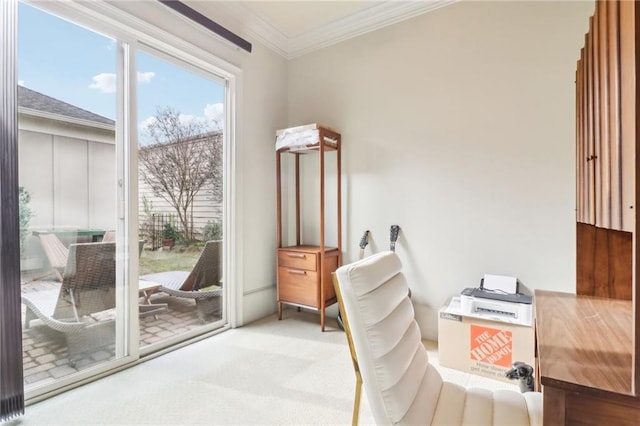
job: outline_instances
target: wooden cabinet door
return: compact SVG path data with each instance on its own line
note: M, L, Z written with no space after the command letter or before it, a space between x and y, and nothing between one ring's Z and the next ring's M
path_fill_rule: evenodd
M622 223L621 229L628 232L633 232L635 224L635 164L636 124L636 76L635 15L636 3L632 1L617 2L619 10L619 27L620 37L619 56L620 78L619 87L620 100L621 168L620 172Z
M635 75L634 2L597 1L595 13L589 20L589 31L585 36L585 45L581 52L576 72L576 142L577 195L576 199L577 221L602 228L632 232L634 224L635 182Z

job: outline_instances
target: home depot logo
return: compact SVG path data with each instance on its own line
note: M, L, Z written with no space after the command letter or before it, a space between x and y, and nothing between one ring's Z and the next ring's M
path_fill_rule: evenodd
M505 367L510 367L512 363L512 332L475 325L471 324L471 336L470 355L472 360L494 365Z

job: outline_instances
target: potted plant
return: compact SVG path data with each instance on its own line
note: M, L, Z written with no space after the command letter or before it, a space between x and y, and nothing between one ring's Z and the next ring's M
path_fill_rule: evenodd
M28 235L29 229L29 223L33 215L33 212L30 206L31 197L28 191L25 190L21 185L19 188L19 227L20 245L21 255L24 251L25 240Z
M172 224L169 222L164 225L162 233L162 245L164 250L170 250L175 244L175 242L178 237L178 232Z
M41 267L42 260L33 249L29 248L33 246L32 241L34 237L30 237L30 230L29 226L32 218L35 214L34 210L30 207L31 199L30 193L21 186L19 188L19 231L20 253L20 265L21 271L37 269Z

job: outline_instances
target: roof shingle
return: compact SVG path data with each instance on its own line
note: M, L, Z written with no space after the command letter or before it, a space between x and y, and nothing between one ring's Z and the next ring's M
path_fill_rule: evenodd
M68 117L78 119L109 125L114 125L115 121L100 115L91 112L27 88L23 86L18 86L18 106L30 109Z

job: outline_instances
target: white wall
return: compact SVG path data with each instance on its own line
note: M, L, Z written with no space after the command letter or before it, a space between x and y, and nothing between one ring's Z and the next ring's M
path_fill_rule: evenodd
M287 100L286 94L287 64L283 58L254 42L254 49L250 57L251 61L243 64L243 132L238 154L238 176L241 180L240 185L238 211L242 233L242 251L237 253L243 264L244 308L244 323L255 320L275 312L276 298L275 284L276 274L275 266L276 262L275 153L275 131L286 126Z
M478 285L484 273L517 276L527 288L575 291L574 72L594 2L461 2L293 60L288 67L288 126L320 121L342 132L344 193L343 200L344 262L356 260L360 236L366 228L372 231L369 253L388 249L389 225L400 224L401 230L397 248L413 290L413 299L424 337L434 338L437 331L437 309L465 287Z

